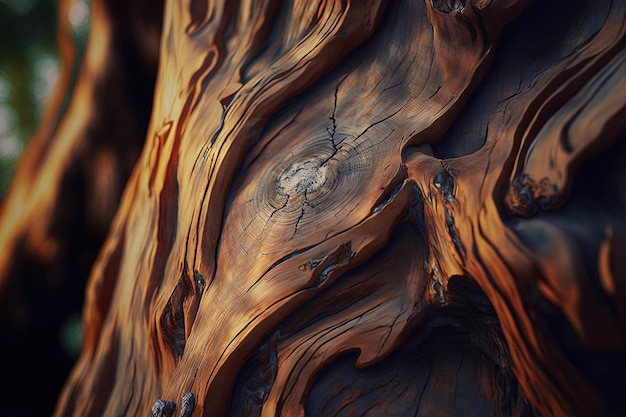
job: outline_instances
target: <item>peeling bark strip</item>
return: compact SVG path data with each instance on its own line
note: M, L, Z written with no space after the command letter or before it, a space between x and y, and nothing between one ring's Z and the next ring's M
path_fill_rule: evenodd
M609 1L537 2L527 0L383 1L217 1L166 1L157 81L147 138L88 284L83 351L57 405L55 416L172 414L179 398L182 416L478 415L617 416L623 411L626 386L626 321L624 271L619 257L626 247L626 177L620 158L626 156L626 3Z

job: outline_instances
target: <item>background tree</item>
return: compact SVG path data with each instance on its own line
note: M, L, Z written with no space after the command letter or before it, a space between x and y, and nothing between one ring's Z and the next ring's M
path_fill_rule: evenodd
M64 282L83 271L75 262L88 247L90 227L105 229L116 207L116 213L85 290L83 350L57 404L56 415L145 415L158 398L178 403L186 391L196 398L195 415L558 415L620 415L623 406L625 358L623 290L625 176L619 162L624 155L626 6L623 2L437 1L348 1L165 2L163 17L153 3L104 1L94 3L89 44L72 97L57 126L43 125L21 163L2 211L2 290L5 298L27 268L39 265L41 282Z

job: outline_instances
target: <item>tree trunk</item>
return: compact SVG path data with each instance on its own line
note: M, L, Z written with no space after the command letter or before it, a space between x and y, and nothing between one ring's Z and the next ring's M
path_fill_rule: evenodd
M603 1L533 2L528 0L324 1L165 1L163 20L146 1L95 0L88 55L69 105L46 151L47 164L29 178L34 150L28 152L2 211L3 242L14 258L35 235L49 260L68 262L73 255L50 250L51 227L62 221L56 213L41 213L41 200L61 208L64 194L54 187L13 225L10 214L42 187L36 180L62 183L75 155L85 155L85 143L120 144L107 154L99 149L90 173L116 177L130 138L143 131L135 111L153 106L145 140L87 284L82 352L57 403L55 416L170 415L174 404L186 416L403 416L407 415L622 416L626 389L626 271L620 258L626 251L626 142L626 2ZM87 202L78 212L89 213L90 204L113 205L115 189L88 188ZM155 70L157 52L141 46L161 32L156 84L129 75ZM21 261L5 256L2 271L8 284ZM65 191L80 202L80 191L70 187ZM46 227L27 226L37 217ZM144 91L128 92L141 81ZM90 127L77 135L75 125Z

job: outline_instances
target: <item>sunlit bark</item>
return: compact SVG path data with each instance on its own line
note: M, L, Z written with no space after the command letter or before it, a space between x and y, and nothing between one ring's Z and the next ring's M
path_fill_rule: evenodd
M147 415L157 399L180 404L184 392L194 393L194 416L475 415L620 416L626 392L625 270L620 259L626 248L626 175L621 161L626 155L626 2L438 1L166 1L161 37L158 72L145 144L123 194L107 238L89 277L85 299L83 350L58 402L56 416ZM103 65L116 50L111 22L126 6L106 7L96 1L94 31L88 49ZM111 103L94 94L83 98L79 85L73 95L78 106L97 113L102 105L112 111L95 135L125 124L122 97ZM57 129L86 121L70 106ZM57 171L65 169L66 159L48 154ZM60 129L53 144L74 136ZM37 184L26 178L24 190ZM86 64L85 87L91 86Z

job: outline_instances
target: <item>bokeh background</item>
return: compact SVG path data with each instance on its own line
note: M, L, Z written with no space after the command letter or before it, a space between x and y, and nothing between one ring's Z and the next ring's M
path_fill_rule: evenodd
M56 35L58 16L58 0L0 0L0 195L4 196L18 159L35 130L45 104L54 89L60 70L60 60L57 48ZM70 8L69 17L78 54L82 54L88 33L90 1L76 0Z
M17 162L36 129L47 101L53 92L59 76L61 64L57 44L58 0L0 0L0 199L4 198ZM37 363L37 356L41 349L57 351L59 360L44 367L37 366L39 374L22 377L7 374L7 367L0 367L0 417L46 416L51 414L56 400L64 381L80 351L81 326L79 312L68 319L66 323L50 341L49 346L32 346L28 353L33 356L33 363ZM71 4L68 10L77 57L73 74L77 74L89 31L90 0L70 0ZM44 379L45 391L28 392L28 387L17 382L29 378ZM0 343L12 344L9 338L16 340L29 336L3 332L0 336ZM25 402L24 398L33 398Z

